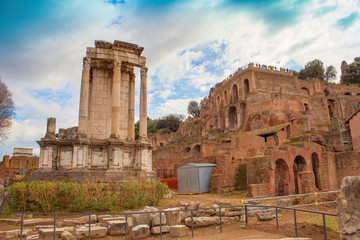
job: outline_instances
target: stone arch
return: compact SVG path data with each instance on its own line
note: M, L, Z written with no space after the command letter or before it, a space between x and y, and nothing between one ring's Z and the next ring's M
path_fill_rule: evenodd
M189 147L187 147L183 150L186 152L190 152L191 148Z
M329 114L330 119L336 118L338 114L337 110L337 106L336 101L332 99L328 99L327 102Z
M225 90L224 93L224 104L227 105L228 103L228 97L227 90Z
M311 156L312 164L313 171L315 180L315 185L317 189L321 190L320 179L320 165L319 158L318 154L314 152Z
M244 83L243 86L244 88L244 92L245 96L249 91L250 93L250 87L249 80L247 79L245 79L243 83Z
M293 168L294 177L295 191L296 194L300 194L299 193L298 176L297 176L299 172L303 172L306 171L306 162L304 158L300 155L298 155L295 159L294 161Z
M228 110L229 126L230 129L233 129L237 127L237 121L238 123L236 108L235 106L231 106Z
M230 102L235 103L238 101L238 88L236 84L234 84L232 88L232 92L231 97L232 95L232 101Z
M282 196L289 195L289 185L290 179L289 168L285 161L283 159L279 159L276 161L275 174L275 192L277 196Z
M198 144L194 146L192 150L193 153L199 153L201 150L201 146Z
M310 90L308 88L304 87L301 88L301 89L306 91L309 96L310 94Z
M326 88L325 90L324 88L324 92L325 96L329 96L330 95L330 91Z

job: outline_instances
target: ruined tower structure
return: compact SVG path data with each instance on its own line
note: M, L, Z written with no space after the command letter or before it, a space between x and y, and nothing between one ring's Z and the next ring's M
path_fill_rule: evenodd
M176 133L168 134L158 134L151 137L153 145L153 163L161 178L175 177L176 173L175 169L187 163L217 163L211 178L211 192L221 192L233 187L239 190L247 190L251 196L270 196L312 192L318 190L338 189L344 176L360 175L360 135L359 131L360 121L360 88L356 86L349 86L327 83L318 79L300 80L292 71L259 64L251 64L240 69L210 89L209 95L203 101L200 118L190 118L181 125Z
M146 58L141 56L143 48L131 43L116 41L112 43L104 41L95 41L95 48L87 48L87 53L83 61L79 116L79 126L67 129L60 129L56 135L56 118L48 118L46 136L37 142L40 146L40 155L39 170L33 173L32 180L101 181L105 182L124 181L150 181L158 179L152 168L152 147L147 137L147 75ZM134 67L140 68L141 76L140 99L140 116L139 139L135 140L134 132L135 110L135 76Z

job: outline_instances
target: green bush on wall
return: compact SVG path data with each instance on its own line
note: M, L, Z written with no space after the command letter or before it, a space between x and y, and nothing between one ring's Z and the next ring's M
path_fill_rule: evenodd
M161 197L167 192L167 185L160 182L129 182L117 183L63 182L40 182L20 182L12 184L9 189L10 198L9 201L9 207L10 211L27 212L118 212L125 209L133 209L142 207L146 205L156 205Z

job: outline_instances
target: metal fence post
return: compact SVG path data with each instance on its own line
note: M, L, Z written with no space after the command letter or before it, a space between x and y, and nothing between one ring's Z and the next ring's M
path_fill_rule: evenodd
M191 208L191 223L192 233L192 237L194 237L194 229L193 216L193 211Z
M160 210L160 239L162 240L162 213Z
M327 240L327 232L326 225L325 214L323 214L323 220L324 234L325 240Z
M278 209L276 206L276 217L277 231L279 229L278 216Z
M248 224L248 216L247 211L248 213L247 206L246 204L245 207L245 222L247 226Z
M221 207L219 207L220 223L220 233L222 233L222 216L220 215L222 215L221 211Z
M295 208L294 210L294 216L295 230L296 237L298 237L297 226L296 212Z
M24 217L24 213L22 213L21 222L20 238L20 240L22 240L23 230Z
M56 213L54 213L54 226L53 239L55 240L56 238Z
M91 214L89 214L89 239L91 239Z
M125 239L127 240L128 238L128 214L125 214L126 226L125 224L126 238Z

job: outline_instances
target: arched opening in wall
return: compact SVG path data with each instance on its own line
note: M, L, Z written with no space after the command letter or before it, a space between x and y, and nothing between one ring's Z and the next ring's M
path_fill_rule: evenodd
M160 147L163 147L164 145L164 143L160 142Z
M237 127L237 120L238 122L237 117L236 108L237 107L234 106L230 107L228 111L229 127L231 129L233 129Z
M250 80L246 79L244 81L244 92L245 96L249 91L250 93L249 81Z
M319 158L317 153L313 153L311 156L312 161L312 165L315 181L315 185L318 190L321 190L320 181L320 167Z
M309 109L309 105L306 103L304 103L305 112L306 111L310 110Z
M212 100L211 103L211 112L214 113L215 113L215 109L214 100Z
M329 114L330 119L336 118L337 117L337 113L336 104L335 100L329 99L328 98L327 102Z
M277 196L282 196L289 195L289 185L288 185L290 181L289 168L285 161L283 159L279 159L276 161L275 174L275 192Z
M360 96L360 93L357 93L357 96Z
M330 95L330 91L327 89L325 89L324 92L325 96L329 96Z
M238 101L238 90L237 85L234 85L232 88L232 103L234 103Z
M220 96L218 96L217 99L217 114L219 112L220 108Z
M224 104L227 105L228 103L228 99L227 92L225 89L224 94Z
M309 96L310 94L310 90L308 88L304 87L301 88L301 89L306 91Z
M240 119L241 117L240 122L241 126L244 124L245 120L245 113L246 113L245 111L246 107L245 103L241 103L240 106Z
M197 145L194 146L192 152L195 153L199 153L201 149L201 146L197 144Z
M191 148L189 147L187 147L183 150L186 152L190 152Z
M295 193L298 194L299 194L298 176L297 176L299 172L307 171L306 170L306 162L304 158L302 156L299 155L295 158L294 162L293 167L294 178L295 188Z
M350 92L346 92L345 95L351 96L353 94Z

